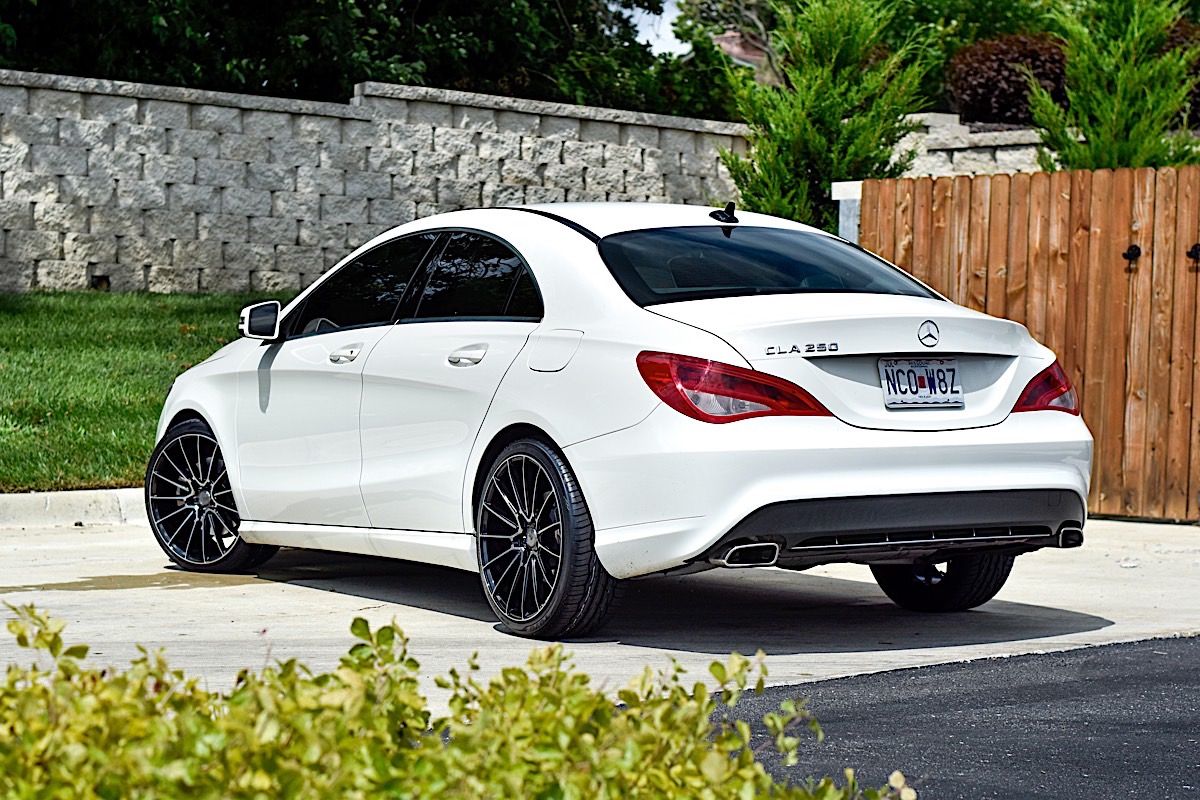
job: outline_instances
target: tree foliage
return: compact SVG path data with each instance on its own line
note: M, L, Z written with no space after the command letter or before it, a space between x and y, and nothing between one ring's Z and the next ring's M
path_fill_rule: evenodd
M85 666L86 645L66 646L62 624L31 607L10 608L17 616L7 625L21 647L32 649L45 665L8 666L0 691L0 796L16 799L50 797L330 798L334 797L455 798L504 797L577 798L793 798L797 800L915 800L916 794L897 771L886 788L862 790L849 770L843 787L828 779L804 788L777 783L761 765L747 722L713 721L718 708L731 709L751 686L753 661L736 654L709 669L722 692L718 700L701 681L687 687L679 667L658 674L648 671L619 692L620 706L575 669L559 645L535 650L524 667L508 668L488 683L454 671L437 682L450 693L448 716L433 720L418 686L418 663L408 654L402 633L390 625L373 630L361 617L350 626L357 641L332 673L314 674L296 660L268 667L259 674L243 671L229 694L212 692L168 665L162 653L144 653L124 671ZM800 704L789 703L763 719L768 742L795 765L799 727L816 725Z
M1067 108L1058 105L1047 90L1030 78L1031 113L1044 147L1038 158L1043 168L1085 169L1154 167L1200 162L1200 142L1186 130L1190 94L1198 82L1193 70L1200 58L1200 42L1168 50L1168 40L1183 9L1179 0L1087 0L1077 14L1061 10L1052 14L1066 54L1065 85Z
M686 114L713 115L732 106L721 82L701 80L674 56L656 57L639 41L629 12L638 9L661 13L663 0L438 0L254 0L139 0L6 0L0 6L0 65L27 70L342 102L350 97L354 83L368 80L415 84L537 99Z
M744 77L733 77L739 112L750 127L750 159L726 151L721 155L748 208L836 230L836 204L830 199L830 182L900 176L911 162L912 154L894 160L892 151L902 137L916 128L905 116L921 109L919 86L927 68L919 38L911 38L892 51L880 47L897 9L897 0L810 0L797 11L782 5L775 7L780 19L772 40L780 57L785 86L763 87Z
M922 91L929 102L939 107L946 107L950 99L945 93L945 68L950 59L962 48L974 42L1004 35L1045 30L1045 13L1062 0L898 0L881 40L882 46L895 52L916 38L924 42L929 67L923 78ZM779 59L769 32L780 26L780 8L801 9L805 2L801 0L680 0L681 17L689 23L705 27L711 32L735 29L750 43L766 51L772 72L780 74ZM869 13L868 9L862 8L853 13Z

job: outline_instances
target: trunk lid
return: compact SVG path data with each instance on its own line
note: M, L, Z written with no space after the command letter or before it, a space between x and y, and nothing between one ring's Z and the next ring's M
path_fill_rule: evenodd
M814 293L709 299L649 306L649 311L720 336L744 356L754 369L791 381L809 391L838 418L857 427L896 430L929 431L980 427L999 423L1007 416L1029 380L1052 361L1053 355L1035 342L1021 324L993 318L942 300L894 295ZM886 407L880 359L951 359L962 391L962 407Z

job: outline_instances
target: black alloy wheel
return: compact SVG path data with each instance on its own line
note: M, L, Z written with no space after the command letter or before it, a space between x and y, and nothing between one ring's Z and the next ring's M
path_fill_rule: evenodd
M900 565L872 565L872 572L879 586L892 601L906 609L925 612L951 612L968 610L988 602L1000 591L1009 576L1015 559L1015 555L983 553L956 557L942 564L925 562Z
M220 447L211 429L202 421L193 419L182 422L170 428L152 453L145 480L145 495L148 518L158 543L173 562L186 570L206 572L236 572L259 566L277 552L278 547L245 543L238 532L241 521Z
M570 467L556 450L538 439L521 439L507 446L490 464L476 512L477 552L481 580L487 600L505 627L521 635L543 638L584 635L602 625L616 598L619 583L605 571L595 554L592 519Z

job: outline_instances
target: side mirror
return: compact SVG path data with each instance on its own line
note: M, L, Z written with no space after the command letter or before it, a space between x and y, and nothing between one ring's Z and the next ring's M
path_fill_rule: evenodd
M268 341L276 341L279 337L281 304L277 301L268 301L243 308L240 314L239 325L239 331L242 336L252 339Z

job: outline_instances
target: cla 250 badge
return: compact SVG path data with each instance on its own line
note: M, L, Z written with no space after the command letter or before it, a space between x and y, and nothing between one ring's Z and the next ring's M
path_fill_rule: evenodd
M792 345L768 346L765 351L766 356L779 355L784 355L796 353L800 354L821 353L830 353L839 351L839 345L835 342L828 343L811 343L802 345L794 344Z

